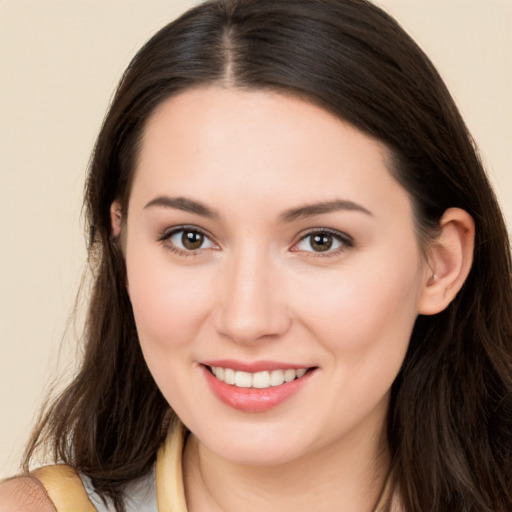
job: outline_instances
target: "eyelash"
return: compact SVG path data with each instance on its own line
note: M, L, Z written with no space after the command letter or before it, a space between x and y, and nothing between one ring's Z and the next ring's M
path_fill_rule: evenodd
M322 258L338 256L349 248L355 246L353 239L344 233L325 228L311 230L301 236L299 240L295 242L290 250L293 252L301 252L307 254L307 257ZM206 232L199 228L194 226L180 226L164 231L158 238L158 242L162 243L167 249L181 256L188 257L194 257L199 255L202 250L214 247L218 249L218 246ZM208 240L211 246L206 248L200 247L196 249L184 249L177 247L174 242L168 243L174 236L181 233L182 238L185 233L197 234L205 238L200 245L203 245L204 240ZM341 245L333 250L329 247L324 251L320 251L297 249L298 245L316 235L330 237ZM311 240L309 245L311 246Z

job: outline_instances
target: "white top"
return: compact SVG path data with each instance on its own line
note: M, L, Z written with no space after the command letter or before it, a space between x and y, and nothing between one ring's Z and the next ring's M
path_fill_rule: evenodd
M125 493L125 504L127 512L158 512L155 471L155 467L147 475L127 485ZM90 500L98 512L117 512L110 499L105 503L96 492L90 478L84 475L80 475L80 477Z

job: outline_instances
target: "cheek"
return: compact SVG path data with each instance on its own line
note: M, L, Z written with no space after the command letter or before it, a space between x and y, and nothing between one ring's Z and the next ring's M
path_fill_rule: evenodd
M302 312L302 324L327 353L321 362L331 378L333 393L325 397L327 404L326 409L330 409L339 421L354 424L384 400L403 363L417 314L417 301L420 279L419 266L412 263L393 267L386 265L380 266L375 263L371 270L366 266L346 268L333 272L330 278L316 282L315 293L306 293L307 288L298 291L297 296L301 298L298 306Z
M171 348L186 344L193 336L201 324L208 308L206 293L208 283L207 279L197 278L197 269L193 270L184 268L177 269L161 258L153 258L140 252L132 251L127 259L127 268L130 296L137 328L141 344L144 349L156 350L162 353Z
M315 284L315 293L311 293L311 282L303 279L296 294L298 307L303 313L303 321L311 330L315 330L319 337L334 350L353 351L356 357L366 349L396 348L401 355L406 347L417 315L417 307L419 288L421 278L420 267L415 261L405 261L400 264L389 265L384 263L367 265L361 260L357 265L344 267L320 278Z
M188 384L191 380L190 372L194 367L194 357L190 350L191 341L195 339L205 317L209 301L205 295L204 280L191 278L190 272L174 268L162 259L135 250L128 253L127 262L128 281L133 311L141 348L148 367L155 381L168 401L176 411L186 410L190 391Z

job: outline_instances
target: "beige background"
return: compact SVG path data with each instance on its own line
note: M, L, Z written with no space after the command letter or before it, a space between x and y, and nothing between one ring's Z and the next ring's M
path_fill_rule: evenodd
M75 357L73 328L68 324L85 259L84 239L80 217L82 187L90 151L115 85L132 55L149 36L193 2L189 0L146 1L116 0L0 0L0 411L0 478L16 472L21 451L49 382L56 375L71 374ZM512 136L512 0L379 0L379 4L387 8L416 39L437 65L452 91L480 148L511 226L512 216L512 172L510 165Z

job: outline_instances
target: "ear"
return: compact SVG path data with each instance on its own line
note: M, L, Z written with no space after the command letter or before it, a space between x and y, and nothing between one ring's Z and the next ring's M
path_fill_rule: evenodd
M124 245L124 239L122 229L123 220L121 203L116 200L111 204L110 209L110 215L112 236L115 240L123 252L125 248ZM129 288L128 277L126 274L126 289L129 296Z
M428 255L428 266L419 300L419 313L425 315L432 315L443 311L451 302L462 287L470 271L473 259L475 228L473 218L464 210L457 208L449 208L443 215L440 221L440 232L438 236L431 244Z
M110 209L111 229L114 237L119 237L121 233L122 225L122 210L121 205L119 201L115 201L111 204Z

